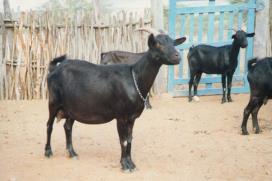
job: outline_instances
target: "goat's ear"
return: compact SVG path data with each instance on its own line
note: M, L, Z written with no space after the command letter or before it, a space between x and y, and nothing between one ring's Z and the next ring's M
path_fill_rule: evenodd
M180 45L181 44L186 41L186 37L180 37L182 38L175 39L174 42L174 46Z
M157 42L153 34L150 34L148 40L148 44L149 48L151 48L155 47L155 46Z
M235 39L236 38L236 34L233 34L232 37L232 39Z
M248 37L252 37L256 34L254 33L247 33L246 36Z

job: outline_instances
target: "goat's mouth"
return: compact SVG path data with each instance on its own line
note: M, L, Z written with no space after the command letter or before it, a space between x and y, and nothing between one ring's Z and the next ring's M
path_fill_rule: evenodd
M242 48L246 48L248 45L246 43L245 45L241 45Z
M172 65L175 65L180 63L181 59L180 57L178 58L174 58L170 60L172 61L170 61Z

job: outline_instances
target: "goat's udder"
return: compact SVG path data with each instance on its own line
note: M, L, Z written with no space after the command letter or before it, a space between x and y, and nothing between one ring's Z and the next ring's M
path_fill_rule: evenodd
M57 120L57 123L61 121L62 118L64 118L64 112L61 110L59 110L56 116Z

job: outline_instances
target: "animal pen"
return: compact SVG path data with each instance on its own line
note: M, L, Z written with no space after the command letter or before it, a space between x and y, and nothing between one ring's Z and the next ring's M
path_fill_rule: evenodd
M0 61L0 100L7 99L14 99L18 100L25 99L45 99L47 95L46 75L47 76L49 62L55 57L63 54L67 54L69 58L74 58L88 60L94 63L99 63L101 52L113 50L122 50L134 52L141 52L147 50L147 32L133 31L140 27L151 27L151 20L150 11L146 10L143 14L132 13L123 11L113 14L104 15L103 19L97 19L94 11L87 11L81 10L71 14L66 11L24 12L20 14L15 20L7 19L1 13L0 21L1 25L2 51Z

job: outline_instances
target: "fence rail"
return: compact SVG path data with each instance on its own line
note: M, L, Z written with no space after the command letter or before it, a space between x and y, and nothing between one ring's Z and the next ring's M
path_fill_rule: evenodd
M34 12L25 12L20 14L17 21L4 20L3 15L0 18L2 46L0 54L0 100L7 99L45 99L47 96L47 89L46 80L48 65L51 59L62 54L67 54L69 58L74 58L87 60L93 63L99 63L100 59L100 53L105 51L114 50L123 50L135 52L141 52L147 50L147 34L143 32L135 32L134 29L144 26L148 27L151 26L151 18L150 11L146 10L144 14L140 15L129 12L121 12L114 15L107 15L105 19L97 22L93 12L83 11L71 14L64 12L44 12L40 13Z

